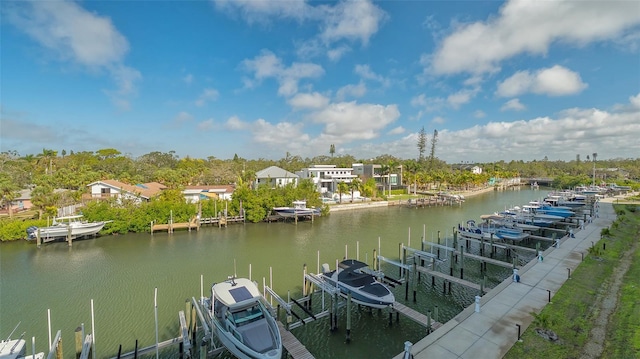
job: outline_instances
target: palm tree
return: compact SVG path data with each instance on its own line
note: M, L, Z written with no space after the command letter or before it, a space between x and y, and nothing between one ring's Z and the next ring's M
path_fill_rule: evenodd
M349 187L351 191L351 202L353 202L354 196L354 191L360 191L362 184L361 180L358 178L353 178L350 183L349 186Z
M339 203L342 203L342 194L348 192L349 190L349 185L345 182L340 182L339 184L338 182L337 188L339 196Z
M9 176L3 173L4 174L0 174L0 204L6 204L8 209L9 218L12 218L13 211L12 210L12 201L20 195L18 186L13 182Z

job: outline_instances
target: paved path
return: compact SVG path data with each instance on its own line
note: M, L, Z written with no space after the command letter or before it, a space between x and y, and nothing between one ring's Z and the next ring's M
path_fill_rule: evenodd
M476 312L474 303L434 332L413 345L411 352L415 359L429 358L448 359L464 358L473 359L481 359L502 358L518 339L518 324L522 333L534 321L531 312L539 313L548 302L550 290L552 297L569 277L569 270L573 271L582 262L582 254L586 254L591 244L600 240L600 232L602 228L607 227L614 221L616 216L611 203L600 202L596 218L582 230L576 231L575 238L563 237L559 248L550 248L543 253L543 262L532 261L519 270L520 282L516 284L510 277L481 298L480 312ZM402 359L402 353L395 358Z

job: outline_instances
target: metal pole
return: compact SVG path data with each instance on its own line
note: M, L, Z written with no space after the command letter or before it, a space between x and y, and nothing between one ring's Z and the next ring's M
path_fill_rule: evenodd
M156 359L160 358L159 357L159 353L158 342L159 344L158 335L158 316L157 295L157 286L154 290L154 305L155 325L155 339ZM202 284L201 286L201 294L202 292ZM202 275L201 278L202 280Z
M96 343L95 336L96 338L95 331L94 311L94 303L92 298L91 301L91 310L92 330L92 336L91 334L92 342L92 347L93 345L92 352L92 359L95 359L96 351L96 346L95 341Z

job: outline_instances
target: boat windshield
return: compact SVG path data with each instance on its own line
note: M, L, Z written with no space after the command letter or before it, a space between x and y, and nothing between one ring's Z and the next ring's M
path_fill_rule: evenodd
M233 313L233 320L237 326L241 326L258 320L264 318L264 314L260 305L256 304L257 305Z

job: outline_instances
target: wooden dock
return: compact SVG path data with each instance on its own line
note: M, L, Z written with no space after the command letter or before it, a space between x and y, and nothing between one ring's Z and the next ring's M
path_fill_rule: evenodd
M434 320L429 318L428 316L417 311L403 304L396 301L393 305L393 309L399 313L405 315L410 319L424 326L429 327L429 323L431 328L427 329L435 330L441 327L443 324Z
M302 343L290 332L286 330L283 324L279 321L277 321L278 326L282 339L283 345L287 352L292 358L297 359L313 359L314 357Z
M166 231L169 233L173 233L175 229L187 229L190 231L195 228L196 229L198 228L198 224L197 217L193 217L189 222L185 222L173 223L171 222L167 224L155 224L151 221L151 234L158 231Z

